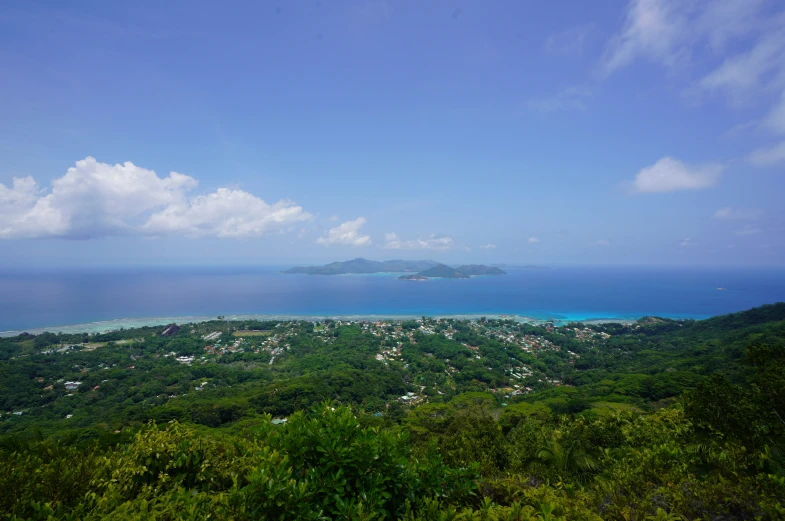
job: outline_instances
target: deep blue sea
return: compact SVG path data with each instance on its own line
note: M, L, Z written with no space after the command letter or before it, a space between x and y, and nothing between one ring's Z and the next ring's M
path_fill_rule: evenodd
M509 275L458 280L403 281L390 274L325 276L291 275L280 273L282 267L213 268L175 268L96 270L76 269L52 271L36 270L6 270L0 273L0 332L48 329L57 330L63 326L92 324L81 329L105 329L113 326L163 322L172 317L214 317L218 315L329 316L403 316L488 315L511 314L539 319L581 320L610 318L629 319L646 315L703 318L785 300L785 269L562 267L547 269L507 269ZM134 319L97 325L93 323L118 319Z

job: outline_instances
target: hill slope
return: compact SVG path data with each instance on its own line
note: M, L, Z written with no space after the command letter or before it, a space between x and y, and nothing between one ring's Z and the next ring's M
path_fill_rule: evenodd
M421 277L434 278L451 278L458 279L469 278L469 276L462 273L454 268L443 264L438 265L418 273L417 275Z
M214 321L185 325L171 337L160 337L163 327L138 328L101 334L40 334L0 339L0 445L0 481L0 516L4 519L184 519L285 519L528 520L579 519L782 519L785 489L785 337L785 303L701 321L680 321L648 317L631 324L553 326L485 318L478 320L438 319L359 321ZM711 371L736 369L737 384Z

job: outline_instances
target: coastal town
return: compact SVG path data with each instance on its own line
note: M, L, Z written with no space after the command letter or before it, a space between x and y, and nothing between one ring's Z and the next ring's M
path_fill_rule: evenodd
M45 358L55 361L54 366L68 368L60 373L36 377L33 388L49 403L54 400L92 394L97 396L134 372L156 372L148 368L169 360L188 369L186 382L174 382L152 397L157 402L179 399L193 393L233 385L213 376L199 376L199 367L244 367L268 372L272 379L313 356L307 351L317 349L328 357L332 347L350 333L360 336L365 344L377 346L369 358L382 367L400 372L406 383L406 391L395 398L401 404L411 406L429 402L468 388L492 393L505 400L538 392L552 387L569 386L560 367L570 370L586 351L599 348L612 336L600 326L574 325L556 327L552 323L524 324L512 320L490 319L466 320L421 317L417 319L289 321L272 321L265 323L239 323L224 320L192 324L170 324L161 328L146 328L114 334L116 339L106 340L100 335L93 335L84 342L51 344L42 349L18 353L15 358ZM26 414L27 408L1 411L0 418ZM68 358L83 360L70 365L59 362ZM112 353L111 359L103 359L101 352Z

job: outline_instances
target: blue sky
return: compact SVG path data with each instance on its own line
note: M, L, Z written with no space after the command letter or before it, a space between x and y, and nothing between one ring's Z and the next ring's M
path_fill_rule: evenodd
M783 265L785 259L785 6L774 0L550 2L387 1L195 2L4 2L0 17L0 267L69 265L311 263L352 258L431 258L448 262Z

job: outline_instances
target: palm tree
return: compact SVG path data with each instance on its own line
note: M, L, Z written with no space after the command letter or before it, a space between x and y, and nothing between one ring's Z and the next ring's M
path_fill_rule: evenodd
M559 437L555 436L545 441L537 453L537 459L543 464L555 468L558 472L560 476L572 476L578 481L582 483L588 480L590 474L597 469L597 464L593 457L580 447L576 440L567 444L563 444Z

